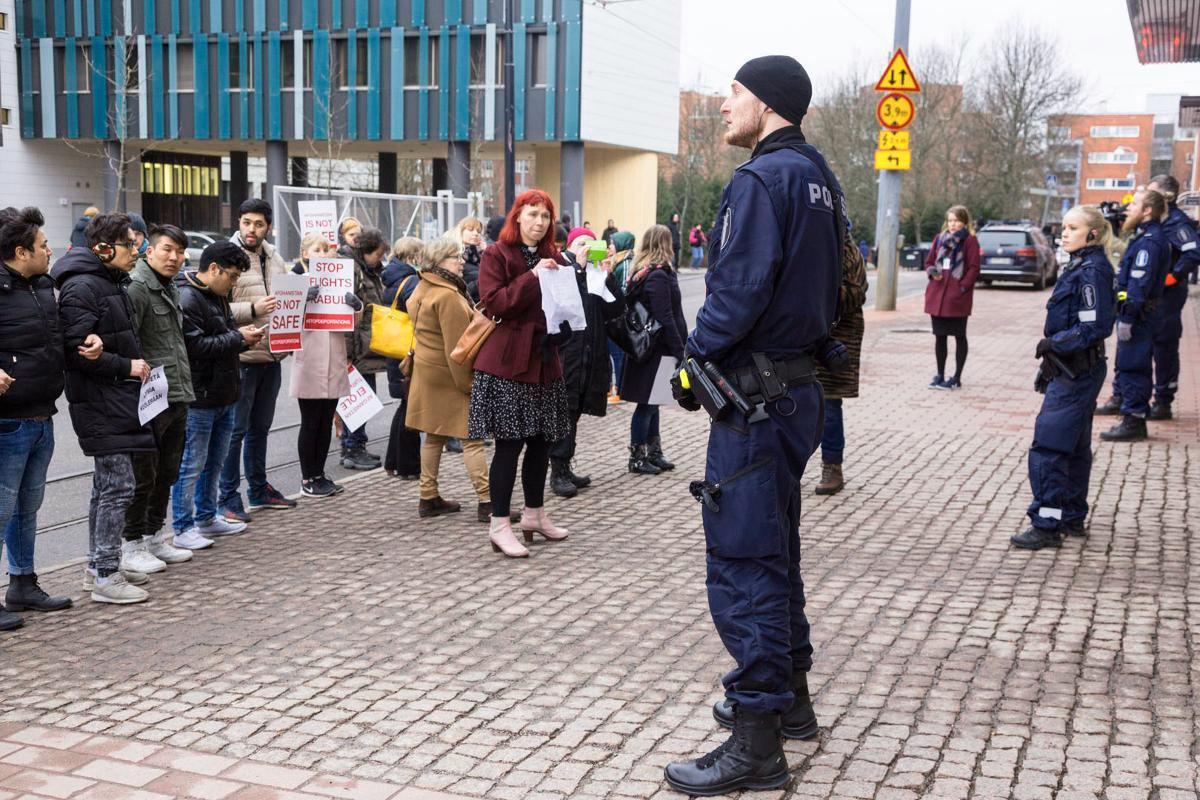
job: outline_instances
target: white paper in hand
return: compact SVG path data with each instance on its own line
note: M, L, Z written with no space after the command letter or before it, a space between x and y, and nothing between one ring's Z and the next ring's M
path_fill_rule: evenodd
M653 382L650 396L647 402L652 405L671 405L674 401L670 383L675 371L675 358L664 356L659 358L659 365Z
M589 263L586 269L587 289L589 294L596 295L600 297L604 302L612 303L615 299L614 295L610 292L607 286L607 273L594 264Z
M371 418L383 410L383 406L378 397L355 368L351 364L348 368L350 393L338 400L337 412L348 430L355 431L364 425Z
M572 331L583 331L587 327L582 301L573 267L563 266L556 270L545 270L539 273L543 310L547 324L547 330L551 333L557 332L562 322L566 321Z
M168 384L163 365L151 369L150 378L142 384L139 401L139 421L141 425L145 425L168 408Z

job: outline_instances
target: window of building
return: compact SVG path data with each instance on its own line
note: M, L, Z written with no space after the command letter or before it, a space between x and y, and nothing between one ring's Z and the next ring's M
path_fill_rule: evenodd
M1138 161L1138 154L1129 148L1119 147L1113 151L1103 152L1092 152L1088 154L1088 163L1093 164L1136 164Z
M57 64L55 77L58 92L67 93L65 82L65 58L70 57L75 59L75 79L76 87L73 93L82 94L90 93L92 74L91 68L90 45L76 45L73 53L69 53L65 48L56 51Z
M125 72L124 79L126 92L131 94L138 92L139 82L139 67L138 50L135 43L128 43L125 48Z
M439 84L438 67L438 61L437 57L439 40L431 37L428 41L429 65L428 64L429 84L422 87L420 80L420 40L416 37L411 37L406 39L404 47L404 56L405 60L404 79L405 88L437 88Z
M1134 188L1135 182L1133 178L1088 178L1086 187L1090 190L1104 190L1109 189L1113 190L1130 189Z
M1096 138L1137 138L1140 134L1140 127L1135 125L1126 126L1108 125L1106 126L1092 126L1090 130L1091 137Z
M240 42L230 42L229 53L229 91L253 91L255 84L253 52L248 44L246 51L246 70L243 75L241 64L241 49Z
M0 108L0 126L11 126L11 110L7 108Z
M289 39L281 42L281 85L283 89L306 89L311 88L313 71L312 56L312 41L303 42L302 52L303 62L303 74L300 86L296 87L295 64L295 44L293 40Z
M344 39L334 40L333 53L334 59L332 77L335 85L343 89L349 89L348 40ZM355 83L354 88L364 89L369 86L367 56L367 42L365 37L358 37L356 41Z
M194 92L194 58L192 45L179 43L176 48L176 68L175 76L177 92Z
M0 12L0 31L8 31L8 14L4 12Z
M548 52L548 38L545 33L532 35L529 40L527 73L530 77L531 84L535 87L546 87L549 77Z
M1174 136L1175 126L1173 123L1156 123L1153 127L1153 138L1158 139L1170 139Z
M477 34L471 36L470 57L470 88L486 88L490 86L503 86L503 72L504 58L503 42L498 36L495 42L495 59L494 70L491 76L486 75L487 58L486 35Z
M1067 127L1056 126L1049 129L1049 134L1052 141L1064 141L1070 138L1070 129Z

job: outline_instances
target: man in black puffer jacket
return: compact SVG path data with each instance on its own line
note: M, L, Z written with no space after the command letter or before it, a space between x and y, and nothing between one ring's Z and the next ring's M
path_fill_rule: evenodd
M93 601L120 604L146 601L148 592L128 582L119 565L126 512L132 500L135 484L131 454L156 450L152 431L140 423L138 409L141 384L149 377L150 367L143 357L134 322L135 314L127 289L137 256L129 217L121 213L94 216L85 231L86 248L74 248L58 261L51 273L60 288L59 313L63 332L66 367L66 392L72 423L84 453L95 458L90 509L88 571L84 584L91 587ZM105 351L95 361L83 357L77 349L91 333L101 337Z
M226 460L234 430L242 383L239 353L259 343L264 331L252 324L236 328L229 298L240 275L251 268L247 253L234 242L222 241L207 246L200 257L200 271L184 273L175 279L180 290L184 337L189 359L195 400L188 410L186 437L178 478L172 490L174 547L195 550L213 545L209 537L242 533L247 525L217 513L218 472Z

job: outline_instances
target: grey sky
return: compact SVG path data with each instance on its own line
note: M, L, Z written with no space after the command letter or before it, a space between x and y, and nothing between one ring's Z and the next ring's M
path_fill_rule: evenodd
M809 70L818 96L823 82L857 64L870 67L872 80L882 71L892 50L895 0L682 0L681 79L683 87L724 90L740 64L751 57L772 53L793 54ZM960 41L970 54L986 46L989 34L1015 18L1058 36L1063 60L1088 81L1093 102L1079 112L1143 112L1147 93L1200 94L1200 64L1144 66L1138 63L1125 0L1005 0L1001 2L913 0L909 54L919 80L921 47Z

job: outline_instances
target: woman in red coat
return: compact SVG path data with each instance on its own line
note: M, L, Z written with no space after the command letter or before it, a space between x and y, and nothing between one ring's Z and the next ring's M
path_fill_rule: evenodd
M478 284L480 297L487 314L500 321L477 354L469 411L468 434L471 439L495 439L495 451L489 474L492 513L489 535L494 549L510 557L528 557L529 551L517 540L510 522L510 506L521 450L526 450L521 474L525 505L519 524L528 543L536 532L553 542L567 538L567 531L552 524L543 508L550 444L568 434L571 420L558 347L570 334L569 330L548 334L543 310L539 276L566 263L554 244L554 203L544 191L533 189L518 195L498 240L482 254Z
M975 236L969 212L965 206L955 205L948 210L942 231L935 240L925 261L926 271L929 278L925 294L925 313L931 315L937 365L937 373L930 384L930 388L951 390L961 388L961 378L968 351L967 320L972 311L974 287L980 272L980 246ZM945 379L945 368L948 352L948 339L952 335L956 342L956 371L950 379Z

